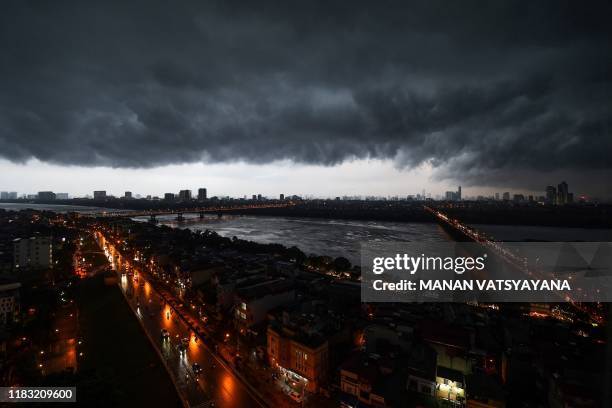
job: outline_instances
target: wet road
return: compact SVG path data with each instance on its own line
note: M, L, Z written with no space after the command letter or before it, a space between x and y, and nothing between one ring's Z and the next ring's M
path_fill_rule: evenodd
M221 361L208 350L201 339L196 339L182 320L171 309L149 283L141 276L123 275L120 281L120 287L132 309L142 324L152 343L162 356L181 395L189 406L211 406L227 408L240 407L264 407L265 403L257 399L235 376ZM196 361L204 371L199 375L195 374L191 366ZM178 346L184 338L188 344L183 353L179 351ZM161 335L162 328L169 332L169 338L163 339Z

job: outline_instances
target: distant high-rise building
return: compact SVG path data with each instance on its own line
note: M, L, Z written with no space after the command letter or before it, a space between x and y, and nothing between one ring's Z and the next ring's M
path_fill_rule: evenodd
M201 188L199 189L198 190L198 201L205 201L207 198L207 189L205 188Z
M286 198L285 197L284 194L280 194L279 196L279 200L282 201Z
M445 194L445 199L448 201L460 201L461 199L462 193L461 186L458 186L458 190L456 191L447 191Z
M564 181L557 185L557 204L559 205L563 205L568 203L568 184Z
M165 193L164 196L164 200L169 201L174 201L175 199L175 194L173 193Z
M93 199L96 200L104 200L107 198L107 194L106 191L102 190L98 191L94 191L93 194Z
M9 197L8 192L4 191L3 191L1 192L0 193L0 198L1 200L5 200L9 199Z
M8 195L8 199L17 199L18 194L17 193L17 192L12 191L14 192L9 192Z
M573 203L574 199L574 194L568 192L567 197L567 204L569 204Z
M502 196L502 199L505 201L509 201L510 199L510 193L508 192L504 192Z
M179 195L179 199L182 201L188 201L192 199L192 194L191 190L180 190Z
M53 264L52 259L52 241L50 237L33 237L29 238L18 238L13 241L14 267L17 269L26 267L45 268L51 268Z
M262 200L262 195L260 194L257 195L257 200L260 201Z
M495 200L497 200L498 201L500 196L498 192L496 192L495 195Z
M130 191L125 191L124 198L127 199L132 199L132 192Z
M253 194L252 196L252 200L257 200L257 195Z
M45 201L51 200L55 200L56 198L56 194L51 191L41 191L39 192L38 193L38 199L41 200L47 200Z
M69 194L67 193L56 193L56 199L66 200L69 199Z
M557 193L556 192L556 188L553 186L547 186L546 189L546 200L547 204L555 204L556 202L556 197Z

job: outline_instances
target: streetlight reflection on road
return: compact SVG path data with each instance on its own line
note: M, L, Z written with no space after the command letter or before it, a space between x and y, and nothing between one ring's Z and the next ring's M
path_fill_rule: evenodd
M190 405L212 402L221 408L235 408L245 406L266 406L252 396L249 391L231 371L221 363L219 367L215 364L217 358L197 334L192 326L180 316L181 309L174 310L171 305L173 297L158 289L145 270L141 270L137 264L131 264L126 257L122 256L109 239L105 249L115 270L121 278L120 287L124 295L152 343L157 349L167 370L178 384L177 390ZM189 302L186 306L195 311L194 304ZM194 364L200 368L194 369Z
M189 342L189 346L188 347L190 356L197 358L200 352L200 346L197 341L195 334L192 334Z
M171 307L167 304L163 307L162 312L162 318L163 316L162 323L164 328L168 329L172 327L172 312Z
M222 397L227 403L231 403L234 392L235 384L235 380L233 376L226 372L224 372L221 381L221 386L223 390Z

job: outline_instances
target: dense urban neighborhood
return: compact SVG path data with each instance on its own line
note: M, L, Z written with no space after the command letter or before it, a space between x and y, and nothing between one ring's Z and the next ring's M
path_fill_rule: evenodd
M605 388L607 342L605 308L593 315L554 304L362 303L360 296L360 269L345 258L303 253L299 248L220 236L212 230L195 231L163 225L151 220L105 214L61 213L34 210L0 211L0 268L2 272L2 377L5 384L76 384L80 400L145 401L159 397L144 381L154 381L168 404L233 406L371 406L375 407L450 406L485 407L522 406L600 406ZM143 388L121 386L112 370L139 370Z

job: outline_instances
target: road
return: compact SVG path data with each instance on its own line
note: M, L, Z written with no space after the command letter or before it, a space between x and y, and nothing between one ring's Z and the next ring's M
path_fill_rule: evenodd
M162 357L173 379L178 390L186 403L190 406L212 406L225 408L242 407L266 407L265 401L261 401L246 388L226 365L216 357L206 346L201 339L196 339L182 320L171 309L148 281L140 274L136 277L129 275L122 275L119 285L121 289L152 343ZM178 344L184 338L188 339L188 346L185 353L181 355L178 350ZM195 361L202 367L203 372L197 377L191 367ZM166 329L170 335L168 339L162 339L161 329Z

